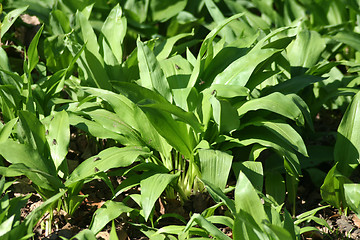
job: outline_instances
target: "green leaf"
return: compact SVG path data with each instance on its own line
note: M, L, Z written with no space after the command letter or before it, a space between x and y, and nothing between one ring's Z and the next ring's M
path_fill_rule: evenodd
M18 8L13 10L7 14L4 18L2 22L0 22L0 40L4 35L10 28L16 20L22 13L28 9L28 5L24 7ZM1 15L1 10L0 13Z
M359 217L360 214L360 199L359 195L360 189L360 184L344 184L344 191L346 202L350 209L355 212Z
M305 144L303 140L299 134L288 124L284 122L280 121L278 121L258 120L254 119L253 121L250 120L249 122L243 125L244 126L248 125L261 126L266 128L271 131L271 132L291 146L294 150L299 152L305 156L309 156L308 155Z
M249 180L254 187L256 189L261 192L262 192L263 188L263 174L264 176L262 164L261 162L249 161L245 161L243 162L234 162L233 165L234 172L237 177L239 176L240 172L243 172Z
M117 235L115 224L114 220L113 222L112 220L112 225L110 233L109 240L119 240L118 236Z
M162 95L166 99L171 103L172 101L172 95L170 89L169 84L154 54L147 45L146 45L139 40L137 42L137 53L140 73L140 77L141 85L149 89L154 90Z
M244 173L240 172L237 182L235 192L235 202L236 210L238 214L243 211L247 213L252 217L253 217L257 224L261 226L263 221L266 220L268 221L268 218L266 214L262 203L255 189Z
M17 130L20 141L25 143L32 147L33 149L37 150L40 154L46 158L48 157L48 147L46 142L45 129L44 125L43 125L33 113L26 111L20 111L19 114L19 121Z
M13 215L11 216L7 219L4 221L0 223L0 237L4 236L6 234L11 231L12 227L13 229L13 224L15 216L16 215Z
M95 235L91 230L87 229L83 230L79 233L75 235L75 236L70 239L72 240L97 240L96 236Z
M87 178L94 176L98 172L104 172L110 169L114 168L123 167L127 167L136 161L140 156L147 157L151 154L148 149L139 147L125 147L119 148L115 147L111 147L102 151L97 155L89 158L80 164L70 175L69 179L65 183L66 186L68 186L79 181L85 180Z
M111 200L107 201L94 213L92 221L90 225L90 230L96 234L102 230L107 224L108 223L118 217L123 213L128 213L134 210L121 202L109 201Z
M77 62L82 71L84 75L84 82L91 86L95 86L102 89L111 89L111 85L109 81L109 77L104 67L104 60L100 53L100 49L99 45L97 41L97 37L90 23L86 17L81 11L77 11L75 17L76 25L79 26L79 30L76 33L80 39L82 39L84 44L86 45L84 51L82 51L81 55ZM81 47L76 46L77 42L70 45L69 49L75 57Z
M55 205L60 198L67 192L63 190L60 190L59 192L50 198L48 199L38 207L35 209L28 215L27 216L24 221L25 225L32 229L37 223L44 215L49 209L50 208Z
M180 172L177 174L156 174L145 179L141 181L140 180L141 194L141 205L143 209L144 213L144 217L146 221L147 221L151 213L155 203L167 186L174 180L179 177L180 173Z
M29 73L34 69L37 64L39 60L38 51L37 49L40 36L44 27L44 25L43 24L32 40L29 46L29 48L27 52L28 58L28 73Z
M69 119L69 123L74 126L82 130L87 132L93 136L96 137L103 139L107 139L108 138L116 140L120 142L121 143L123 143L123 139L121 135L116 133L116 129L114 133L114 131L109 130L103 126L101 121L100 123L89 120L88 120L73 113L68 112Z
M272 173L270 172L266 174L265 178L265 182L266 196L271 199L279 205L283 204L283 203L285 199L285 183L284 179L280 173Z
M326 44L325 39L322 38L320 34L314 31L304 30L297 33L295 41L290 44L287 49L287 53L291 66L301 67L306 68L310 68L314 66L318 61L321 53L325 50Z
M70 135L69 118L67 112L63 111L55 113L52 118L48 127L48 131L47 140L50 147L50 153L55 165L57 170L64 160L68 152L68 147L70 140Z
M103 99L109 103L121 121L127 124L136 130L140 133L144 143L160 152L166 156L169 154L171 148L168 144L154 128L149 120L143 111L134 103L125 96L108 91L92 88L85 88L85 91L95 96L97 96ZM131 93L130 89L126 89L125 93ZM158 93L157 97L158 96L162 97ZM142 96L139 96L140 99Z
M225 132L231 132L235 130L239 127L240 123L239 117L237 113L235 108L231 105L229 101L225 99L217 99L216 97L212 96L210 97L210 101L213 111L213 117L218 127L220 133Z
M217 150L203 149L198 150L199 155L201 171L201 178L206 181L223 190L224 190L226 185L231 167L233 156L223 152Z
M12 133L13 128L17 122L18 120L18 118L15 118L11 120L4 125L0 128L0 142L2 142L6 140L10 137L11 131Z
M27 167L42 171L49 174L56 176L55 166L54 166L53 162L44 159L40 156L38 151L34 150L31 146L24 144L20 144L12 140L7 140L0 143L0 153L5 159L11 163L15 164L17 163L21 163L27 166Z
M184 9L187 3L187 0L153 0L151 1L150 2L150 7L152 15L152 20L155 21L165 21L170 18L174 16L180 12Z
M354 97L351 103L348 107L343 117L339 126L338 131L334 152L335 161L338 163L337 168L340 172L346 176L350 176L354 169L359 165L360 145L360 131L357 129L360 129L360 114L359 116L360 108L360 93L357 93Z
M212 236L216 239L223 240L230 240L231 238L229 237L221 231L214 225L211 223L201 215L196 213L191 217L191 218L183 231L183 232L187 232L193 224L194 222L202 228L204 229Z
M150 90L131 83L117 83L117 85L123 94L127 95L129 99L136 103L146 114L147 117L158 133L172 146L177 150L189 158L195 146L194 137L185 124L179 121L176 121L173 117L174 114L178 119L191 125L195 131L202 131L201 125L194 115L193 113L187 112L178 107L169 103L160 95Z
M225 20L225 18L223 14L222 14L220 10L212 0L204 0L205 4L211 16L214 20L216 24L221 24L221 22ZM230 43L234 41L235 39L235 35L231 28L227 24L220 32L220 33L227 43Z
M355 32L351 32L344 30L340 31L332 38L338 41L346 44L350 46L358 51L360 51L360 39L359 41L360 34Z
M239 58L233 62L222 72L217 75L214 80L213 84L235 85L242 86L246 86L251 76L257 67L263 62L271 58L275 54L283 50L282 49L266 48L253 48L250 52Z
M208 182L205 180L201 179L201 180L205 185L207 190L215 202L223 202L229 209L234 216L236 214L236 210L234 201L230 199L225 195L221 189Z
M230 86L222 84L212 84L208 91L210 92L214 92L218 98L230 98L241 97L245 97L249 96L250 92L251 91L247 88L242 86Z
M295 121L297 124L304 125L304 117L302 113L295 103L293 102L291 98L277 92L276 92L260 98L250 100L246 102L241 106L237 110L240 117L250 111L260 110L258 109L267 110L279 114Z
M123 15L122 10L119 4L117 4L110 12L103 25L101 31L104 37L104 41L108 44L118 63L122 63L122 45L126 32L127 29L126 24L127 23L126 18L121 15Z
M204 39L197 57L193 72L192 73L189 81L187 87L194 87L196 82L198 81L199 76L206 67L211 61L213 58L213 48L212 44L214 39L219 32L223 28L232 21L237 18L239 18L243 15L245 15L243 13L239 13L223 21L208 34L205 39Z
M344 184L350 181L343 175L337 170L337 165L335 165L328 173L325 179L323 184L320 189L320 192L323 200L342 211L346 206L346 202L344 192Z
M173 48L176 42L182 39L190 36L194 36L194 32L190 32L192 33L184 33L176 35L176 36L164 39L159 45L155 46L154 50L154 54L155 54L158 61L164 60L167 59L173 50Z

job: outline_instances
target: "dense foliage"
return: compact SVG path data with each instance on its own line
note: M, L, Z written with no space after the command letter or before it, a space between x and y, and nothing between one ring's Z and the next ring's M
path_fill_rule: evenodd
M2 177L0 181L0 239L27 239L34 236L33 229L40 220L46 221L46 234L51 233L55 209L66 211L69 221L87 196L81 193L83 185L100 178L113 194L93 215L91 225L73 238L92 239L110 222L111 228L110 239L116 239L116 218L140 231L150 239L300 239L303 233L317 230L310 221L328 227L326 221L315 216L316 212L331 205L346 215L350 210L360 215L360 186L354 176L358 173L360 142L360 95L359 91L360 43L360 6L357 0L256 0L248 1L226 0L128 0L124 1L86 0L77 1L65 0L6 0L0 6L1 21L0 74L0 173ZM297 189L305 177L320 190L323 205L298 215L296 204ZM31 195L12 197L12 186L20 176L26 176L44 202L23 219L19 213ZM93 147L74 167L70 165L71 138L84 134ZM210 194L212 205L200 212L184 207L199 194ZM156 205L160 202L166 206L176 201L182 212L168 210L159 215ZM35 26L23 19L28 15L36 16L41 24ZM328 121L335 117L341 119L339 126ZM164 225L164 218L175 219ZM122 179L116 186L112 179ZM231 233L226 234L219 229L228 229ZM48 213L51 217L44 220L43 216Z

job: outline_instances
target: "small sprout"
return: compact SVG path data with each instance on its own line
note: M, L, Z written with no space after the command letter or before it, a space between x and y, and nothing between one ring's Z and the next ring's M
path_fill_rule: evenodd
M102 159L99 157L95 157L93 161L95 161L93 162L97 161Z
M96 173L100 171L96 166L94 169L94 170Z
M52 143L53 145L57 145L57 143L56 139L53 139Z

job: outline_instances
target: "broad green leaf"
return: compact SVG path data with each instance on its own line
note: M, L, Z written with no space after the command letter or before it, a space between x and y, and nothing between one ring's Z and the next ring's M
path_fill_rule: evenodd
M281 82L264 90L265 93L276 92L280 92L284 94L295 93L297 93L306 87L317 82L324 80L325 78L319 76L307 75L300 75L293 77L283 82Z
M89 111L84 111L85 114L90 116L94 121L98 123L104 128L111 132L117 134L116 139L120 141L120 143L126 146L129 145L146 146L146 143L141 139L141 135L133 128L121 120L119 116L112 112L99 108L101 109L97 109Z
M63 188L64 187L60 179L56 175L48 173L43 171L28 167L22 163L13 163L8 167L0 167L0 174L4 176L10 177L27 176L33 183L33 185L45 198L50 197L56 192L57 192L59 188Z
M355 32L351 32L344 30L342 31L340 31L332 38L338 41L346 44L350 46L358 51L360 51L360 42L359 38L360 34Z
M225 132L231 132L235 130L239 127L240 123L239 117L237 113L235 108L231 105L229 101L225 99L219 99L213 96L210 97L210 101L213 111L213 117L217 125L220 132L220 133Z
M344 184L346 183L350 183L350 181L343 175L337 170L337 165L335 165L328 173L325 179L323 184L320 189L320 192L323 200L342 211L346 206L346 201L344 191Z
M96 236L95 235L91 230L87 229L86 229L84 230L83 230L77 234L73 237L72 236L71 240L97 240Z
M196 132L201 132L203 131L202 127L200 123L196 117L192 112L187 112L180 108L168 102L164 97L157 93L146 88L137 85L132 83L116 83L116 88L118 89L126 96L135 103L143 110L147 113L146 109L151 109L151 110L159 112L160 115L166 115L173 114L175 119L186 123L193 127Z
M205 68L211 61L213 58L213 52L212 44L214 39L221 29L227 25L227 24L235 19L240 17L245 14L241 13L233 16L223 21L207 35L205 39L204 39L197 57L193 72L188 83L187 87L194 87L196 83L198 80L199 76Z
M284 179L281 175L280 173L274 173L270 172L266 174L265 178L265 182L266 196L274 201L279 205L280 205L284 202L285 198L285 183Z
M201 178L206 181L211 183L222 190L224 190L226 185L230 170L232 162L233 156L226 153L218 150L204 149L199 149L198 151L199 155L201 172Z
M140 180L141 194L141 205L144 212L144 217L146 221L147 221L151 213L155 203L167 186L173 181L180 176L180 172L177 174L156 174L145 179L141 181Z
M254 144L259 144L266 147L274 149L280 156L284 158L284 166L287 172L291 175L297 178L301 175L301 168L300 163L295 153L293 153L291 148L284 142L279 138L278 138L269 132L265 129L258 128L250 126L245 129L247 131L241 131L237 139L229 137L225 137L225 140L229 142L224 144L224 149L229 149L225 146L228 144L230 148L237 146L248 146Z
M119 240L116 229L115 224L114 220L113 222L112 220L112 225L110 233L109 240Z
M264 224L263 227L267 233L271 236L273 236L279 239L292 239L292 236L290 232L289 232L285 229L283 227L272 224Z
M306 69L314 66L318 61L321 54L325 49L326 45L325 39L322 38L320 34L314 31L302 30L297 35L295 40L288 46L287 51L287 55L289 59L291 66L297 67L301 67Z
M110 201L107 201L94 213L92 221L90 225L90 230L96 234L102 230L107 224L108 223L118 217L123 213L128 213L132 211L134 209L127 206L123 203L121 202L117 202L109 200Z
M87 18L82 12L78 11L77 10L75 17L76 23L80 28L80 35L83 41L86 45L86 49L96 57L100 62L101 57L99 52L100 48L97 41L97 37L90 23Z
M39 39L44 27L44 25L43 24L32 40L29 46L29 48L27 52L28 58L28 73L30 73L35 67L39 61L38 50L37 50Z
M89 158L83 162L70 174L69 178L64 185L68 186L72 184L86 179L95 175L99 172L104 172L108 170L113 168L124 167L128 167L137 160L140 156L145 157L149 157L150 153L148 149L139 147L125 147L119 148L115 147L111 147L106 149L102 151L97 155Z
M360 184L344 184L344 192L347 205L349 206L351 210L355 212L359 217L360 214L360 199L359 195L360 189Z
M125 3L124 7L128 12L129 10L129 15L135 20L140 23L143 23L146 19L148 15L149 5L150 0L140 0L142 1L134 0L129 0Z
M71 32L70 21L69 19L63 11L57 9L53 9L51 13L50 14L50 21L49 25L51 26L51 30L54 35L59 35Z
M338 129L337 139L336 141L334 153L335 160L338 164L337 163L337 168L340 172L346 176L350 176L353 170L359 165L360 145L360 131L357 129L360 129L360 114L359 116L360 108L360 93L357 93L354 97L351 103L348 107L342 119Z
M0 228L0 237L2 237L3 236L9 232L10 232L13 227L13 223L14 221L15 215L11 215L13 216L9 216L9 218L2 222L1 221Z
M301 111L308 125L313 132L314 130L314 128L312 119L309 107L308 106L304 100L302 98L295 94L288 94L287 96L291 98L292 98L293 101L298 107Z
M190 76L192 72L192 67L190 63L180 55L175 55L175 56L162 60L159 62L164 73L167 79L168 79L169 85L172 91L173 95L175 95L174 91L187 88L187 84L190 78Z
M140 133L143 140L147 145L157 150L166 156L170 153L170 146L161 136L154 128L149 120L143 111L134 103L125 96L108 91L99 89L91 88L86 88L85 91L93 95L101 98L108 102L114 110L120 120L129 125ZM126 89L125 93L130 91Z
M234 172L237 177L239 176L240 172L244 173L254 187L256 189L261 192L263 188L263 174L264 176L262 164L261 162L249 161L245 161L243 162L234 162L233 165Z
M244 173L240 172L237 182L235 192L235 204L237 213L243 211L247 213L252 217L253 217L257 224L261 226L263 221L268 219L266 214L262 203L255 189Z
M104 61L100 54L100 49L99 45L97 41L97 37L90 23L84 14L78 11L75 16L76 23L80 28L76 33L86 46L80 57L77 61L84 75L84 80L88 85L93 86L104 89L111 89L111 85L109 81L109 77L104 67ZM79 51L81 47L74 44L68 46L69 50L73 54L74 58Z
M187 3L187 0L154 0L150 1L150 7L152 15L152 20L155 21L165 21L170 18L174 16L184 9Z
M236 214L236 210L234 201L228 198L223 191L219 188L210 183L205 180L201 180L205 185L207 190L214 200L216 202L223 202L229 209L234 216Z
M260 98L252 99L246 102L241 106L237 110L240 117L247 113L247 112L261 109L270 111L279 114L295 121L297 124L304 125L304 117L302 113L295 103L292 101L291 97L288 97L280 93L276 92L269 95Z
M299 134L288 124L284 122L280 121L271 121L258 119L254 119L254 120L247 122L249 123L244 124L244 126L249 125L259 126L267 128L269 130L278 137L280 138L292 147L295 151L299 152L305 156L308 156L305 144L303 140Z
M122 10L119 4L117 4L110 12L104 23L102 27L101 32L104 36L104 40L102 41L106 41L112 51L118 62L119 63L123 62L122 61L122 46L123 40L125 36L126 30L127 29L126 24L127 23L126 18L121 15L123 15Z
M230 240L231 238L229 237L221 231L214 225L211 223L201 215L196 213L191 217L191 218L183 231L185 232L188 231L193 224L194 222L202 228L204 229L212 236L216 239L223 240Z
M212 216L206 217L206 221L207 220L213 224L221 224L230 228L233 228L234 222L234 221L231 217L225 216L214 216L216 215Z
M187 127L183 122L187 123L194 128L195 131L202 131L200 124L193 113L187 112L178 107L169 103L160 95L150 90L131 83L117 83L117 86L121 91L125 95L134 102L145 112L148 119L159 134L172 146L187 157L189 159L195 145L194 137L192 131L189 131ZM175 120L172 115L175 115L180 121Z
M11 120L5 124L6 125L1 126L0 131L0 142L2 142L8 139L9 138L13 128L17 122L18 120L18 118L15 118Z
M20 163L25 165L30 168L36 169L44 172L56 176L55 167L52 162L42 158L39 153L30 146L25 144L21 144L9 139L0 143L0 154L8 161L13 164Z
M102 125L100 121L100 123L89 120L88 120L73 113L68 113L70 126L71 125L72 125L82 130L87 132L93 136L96 137L103 139L107 139L108 138L116 140L122 143L123 143L123 139L121 135L116 133L116 132L109 130Z
M27 10L28 6L23 7L19 8L13 10L7 14L6 15L3 20L4 21L0 22L0 40L13 24L16 20L23 12ZM1 10L0 13L1 15Z
M205 4L211 16L217 24L221 24L221 22L225 20L225 18L218 7L216 5L212 0L204 0ZM235 35L231 28L227 24L220 32L220 33L227 43L230 43L234 41L235 39Z
M171 103L172 101L172 95L170 89L169 84L154 54L147 45L138 40L137 43L137 53L139 65L140 73L140 77L141 85L149 89L154 90L162 95L166 99Z
M19 111L19 121L17 131L20 141L30 146L35 150L37 150L40 155L46 158L48 157L48 146L46 142L45 130L44 126L33 113L26 111Z
M194 36L194 32L190 32L192 33L185 33L179 34L173 37L163 40L159 45L155 46L154 51L154 53L158 61L164 60L168 58L171 53L176 42L182 39L190 36Z
M208 91L210 92L214 92L215 96L219 98L230 98L241 97L245 97L249 96L250 92L251 91L247 88L242 86L231 86L220 84L212 84Z
M57 170L64 160L68 152L68 147L70 140L70 133L69 118L67 112L63 111L55 113L52 118L48 127L47 132L48 133L47 137L47 141L50 147L50 153L55 165Z
M253 48L252 50L243 56L234 61L222 72L217 75L214 80L213 84L235 85L242 86L246 86L251 76L257 67L263 62L267 60L277 53L284 49L266 48Z

